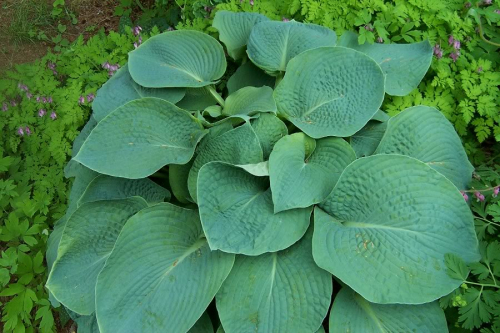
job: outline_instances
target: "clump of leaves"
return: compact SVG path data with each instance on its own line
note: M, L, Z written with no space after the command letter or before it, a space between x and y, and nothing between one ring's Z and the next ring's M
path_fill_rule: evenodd
M320 332L335 293L329 319L330 332L373 332L383 325L399 331L447 332L444 312L435 301L459 287L462 282L447 275L444 255L452 253L471 264L480 258L472 215L459 189L466 191L473 169L451 124L434 108L419 106L407 109L391 119L380 109L386 94L401 96L413 91L428 70L433 52L429 43L360 46L350 33L339 39L332 30L312 24L272 21L260 14L218 12L213 23L226 49L214 38L197 31L169 31L148 40L129 55L129 61L97 92L93 117L75 143L67 174L75 177L68 213L52 233L48 261L54 263L47 284L53 296L92 327L104 332L193 332L203 329L213 332L212 319L227 332ZM227 91L217 91L215 84L225 75L228 60L240 66L227 82ZM218 319L204 312L215 297Z

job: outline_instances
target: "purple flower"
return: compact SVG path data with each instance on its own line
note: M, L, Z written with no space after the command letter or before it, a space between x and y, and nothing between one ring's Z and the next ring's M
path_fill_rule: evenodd
M25 128L25 132L29 137L32 133L29 127L27 125Z
M250 0L250 5L253 6L254 4L254 0Z
M284 22L288 22L291 21L287 18L283 17L282 20Z
M24 131L22 127L19 127L17 131L17 134L21 136L24 136Z
M24 91L27 92L29 91L27 90L29 90L27 86L21 83L19 83L18 86L19 89Z
M454 40L453 45L454 49L459 50L460 48L460 41L458 40Z
M17 103L14 99L13 101L12 99L11 104L13 107L17 106Z
M93 101L95 99L95 95L92 93L90 94L88 94L87 97L87 102L89 102L89 103Z
M484 70L483 69L480 65L477 69L477 72L480 73Z
M48 68L52 70L55 70L56 65L54 63L50 62L48 62L47 65Z
M31 93L27 92L26 95L26 97L30 100L33 96Z
M493 191L493 195L491 195L495 198L497 197L500 191L500 185L498 186L496 186Z
M461 193L463 197L466 202L469 200L468 195L463 191L461 191Z
M433 51L435 56L439 59L442 58L443 54L443 52L439 44L436 44L434 47Z
M85 98L82 96L80 96L79 100L79 104L84 104L85 102Z
M450 35L448 40L448 44L450 45L454 45L453 44L455 40L453 36L451 35Z
M105 69L109 69L110 67L109 61L108 63L106 60L106 62L102 64L102 67Z
M40 96L37 96L36 99L37 102L40 102L41 100Z
M142 40L143 42L142 37L143 36L139 36L138 41L139 45L142 44Z
M384 42L383 38L379 36L376 41L378 43L383 43Z
M489 5L493 4L492 3L492 0L483 0L483 4L488 6Z
M453 59L454 62L456 62L456 61L460 55L460 52L458 51L456 51L450 54L450 58Z
M134 42L133 45L136 50L138 46L137 42Z
M481 202L485 200L484 194L483 196L479 191L476 191L474 194L474 195L479 203L480 200Z
M369 24L365 25L364 28L365 30L373 32L373 27Z
M132 30L134 35L137 36L139 35L142 30L142 27L138 26L134 27Z
M169 26L167 30L168 31L174 31L175 29L173 27Z
M118 70L119 66L120 65L111 65L109 69L109 70L114 72Z
M49 96L47 100L48 103L53 103L53 101L52 96Z
M42 97L42 99L43 103L47 103L47 101L48 101L46 97Z
M498 9L494 11L496 14L500 14L500 9Z
M4 112L8 111L8 107L7 103L3 103L2 107L2 111Z
M45 116L46 112L44 109L40 109L38 113L39 117L41 117Z
M57 113L56 115L55 111L52 111L50 115L50 117L53 121L54 120L57 118Z

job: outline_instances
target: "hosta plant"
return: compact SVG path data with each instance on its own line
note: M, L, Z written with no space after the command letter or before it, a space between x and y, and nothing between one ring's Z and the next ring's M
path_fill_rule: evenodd
M193 31L172 31L153 37L129 54L129 62L100 89L93 107L93 116L75 143L74 156L66 170L67 175L75 178L68 212L53 231L48 256L52 269L46 286L54 297L73 313L83 329L106 332L213 332L213 326L225 332L318 332L327 324L330 332L447 332L445 317L436 300L458 288L462 282L448 272L445 259L452 255L470 263L480 259L472 216L460 190L467 189L472 170L456 132L438 110L423 106L412 107L390 119L381 109L385 94L403 96L415 89L430 65L432 50L430 43L358 45L356 37L347 33L338 39L334 31L312 24L272 21L260 14L219 12L213 22L223 45L208 35ZM228 61L237 71L226 76ZM227 81L223 92L217 89L219 80ZM206 311L215 298L215 306Z

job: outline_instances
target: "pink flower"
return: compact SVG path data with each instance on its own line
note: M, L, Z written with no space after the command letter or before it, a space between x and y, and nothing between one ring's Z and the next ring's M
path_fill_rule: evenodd
M139 26L137 26L133 28L132 31L135 36L138 36L142 30L143 29Z
M29 127L27 125L25 128L25 132L29 137L32 133Z
M492 0L483 0L483 4L486 5L491 5L492 4Z
M49 96L47 100L48 103L53 103L53 101L52 96Z
M47 65L48 68L52 70L55 70L55 66L56 66L54 63L50 62L48 62Z
M453 45L454 41L455 41L453 36L451 35L450 34L448 41L449 45Z
M2 107L2 111L4 112L8 111L8 107L7 103L3 103Z
M105 69L110 69L110 65L109 62L106 61L106 62L102 64L102 67Z
M29 91L27 90L29 90L27 86L21 83L19 83L18 86L19 89L24 91L27 92Z
M43 103L47 103L47 98L46 97L42 97L42 99Z
M450 58L453 59L454 62L456 62L456 61L460 55L460 52L458 51L456 51L450 54Z
M17 103L14 99L13 101L12 99L11 104L13 107L17 106Z
M41 117L45 116L46 112L44 109L40 109L38 113L39 117Z
M434 54L438 59L442 58L443 54L443 52L439 44L436 44L434 47Z
M383 43L384 42L383 38L379 36L376 41L378 43Z
M495 199L498 195L500 191L500 185L498 186L496 186L493 191L493 196Z
M364 28L365 30L373 32L373 27L369 24L367 25L365 25Z
M53 121L54 120L57 118L57 115L53 110L50 115L50 117Z
M30 100L33 96L31 93L27 92L26 95L26 97Z
M288 22L291 21L287 18L283 17L282 20L284 22Z
M479 191L476 191L474 194L474 195L479 203L480 200L481 202L485 200L484 194L483 196Z
M494 11L496 14L500 14L500 9L498 9Z
M460 41L458 40L454 40L453 45L454 49L459 50L460 48Z
M467 194L463 191L461 191L461 193L465 201L467 202L468 200L469 199Z
M253 6L254 4L254 0L250 0L250 5Z
M89 103L93 101L95 99L95 95L92 93L90 94L88 94L87 97L87 102L89 102Z
M134 42L133 45L136 50L138 47L138 46L137 42Z
M40 102L41 100L40 96L37 96L36 98L36 102Z
M79 100L79 104L84 104L85 102L85 98L82 96L80 96Z
M17 131L17 134L20 136L24 136L24 131L22 127L19 127Z

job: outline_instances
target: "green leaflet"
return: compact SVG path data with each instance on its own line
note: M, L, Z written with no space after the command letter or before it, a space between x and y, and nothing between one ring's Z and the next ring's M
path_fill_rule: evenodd
M266 73L259 68L255 66L252 62L246 62L240 66L232 76L228 79L227 85L228 93L231 94L236 91L242 88L250 86L255 87L261 87L263 86L274 87L275 83L275 78L266 74Z
M331 275L317 266L314 261L311 252L312 227L305 235L305 237L287 250L265 254L255 257L237 256L233 269L216 296L216 303L222 324L227 332L309 332L313 333L319 328L329 308L332 291Z
M99 123L91 133L74 159L93 170L111 176L135 179L149 176L167 164L182 164L188 162L193 155L196 144L206 133L201 124L187 112L166 101L155 98L144 98L127 103L114 111Z
M423 106L416 106L405 110L389 120L386 132L375 153L380 154L399 154L411 156L427 164L453 182L458 189L463 190L467 189L471 179L474 168L470 163L460 140L451 123L437 110L431 107Z
M314 212L315 230L313 241L313 253L316 263L336 276L369 301L384 304L392 303L417 304L433 301L457 288L462 282L451 278L446 274L445 253L456 253L471 263L479 258L477 238L474 231L471 213L461 194L452 183L439 173L416 159L399 155L375 155L356 160L345 169L331 194Z
M145 88L135 83L129 73L127 64L119 70L98 90L97 95L92 105L93 111L93 117L99 122L110 113L117 108L131 101L145 97L154 97L166 100L174 104L178 102L184 97L186 89L182 88L173 88L153 89Z
M222 113L227 116L238 115L252 115L258 112L264 112L277 113L276 104L273 97L273 89L264 85L263 87L243 87L227 97Z
M212 24L219 32L219 38L225 45L229 54L235 61L245 56L245 48L249 38L250 33L254 25L263 21L269 21L269 18L263 15L255 13L235 13L227 11L218 11L216 14Z
M426 333L430 332L441 333L448 333L446 319L443 311L439 306L437 302L428 303L420 305L403 305L399 304L389 305L384 305L371 303L366 300L347 287L343 287L341 291L337 294L330 313L329 324L330 333L336 333L351 332L356 333L369 332L373 333L400 332L405 332Z
M419 43L405 44L367 44L359 45L357 34L347 31L341 37L339 41L339 46L343 46L355 49L366 54L372 58L379 64L386 75L386 81L385 90L389 95L400 96L404 96L408 94L417 87L420 82L429 68L432 60L432 48L428 40Z
M249 255L253 256L285 249L301 238L306 231L310 221L311 208L289 210L275 214L269 186L269 181L267 177L254 176L243 169L226 163L216 162L210 162L201 168L198 178L198 202L201 219L205 235L212 250L220 249L225 252Z
M369 156L373 154L377 148L387 128L387 122L381 122L373 120L370 120L361 130L352 135L350 139L350 143L355 152L357 157Z
M91 315L95 310L95 287L98 274L104 266L106 260L112 251L119 234L123 226L131 216L147 206L147 202L141 198L136 197L122 200L104 201L99 201L87 203L78 208L67 221L59 245L57 259L53 266L47 283L47 287L58 301L74 312L83 315Z
M82 195L78 202L78 206L79 206L87 202L102 200L113 200L124 199L135 196L141 197L151 205L157 203L170 200L171 195L168 190L158 185L149 179L128 179L112 177L104 175L99 175L91 181Z
M262 148L264 160L267 160L275 144L284 136L288 134L288 130L284 122L277 117L273 114L262 114L257 118L252 120L251 125L253 129L259 140L260 144Z
M213 161L217 161L226 162L234 164L249 164L261 162L263 160L262 151L257 137L249 124L245 124L213 138L209 138L197 151L197 155L189 173L188 182L188 188L192 198L197 202L197 188L198 174L201 167L207 163Z
M223 75L226 69L226 61L223 49L219 42L209 35L195 31L182 30L168 32L152 37L138 48L129 54L129 72L135 82L143 87L154 88L179 87L202 87L212 84Z
M96 313L101 333L116 332L186 332L193 326L203 313L229 273L234 263L234 255L210 250L202 231L197 211L184 209L167 203L160 204L144 209L129 220L122 230L112 252L98 278L96 290Z
M323 201L331 192L345 167L356 159L356 154L346 141L340 138L326 138L315 141L302 133L296 133L284 137L276 143L269 159L269 166L270 180L275 213L296 208L304 208ZM316 147L307 152L308 141L312 141L309 145Z
M253 63L267 72L273 75L283 72L287 69L287 65L290 60L299 54L307 50L325 46L335 46L336 40L336 34L330 29L314 24L306 24L293 21L288 22L272 21L265 21L255 25L251 32L248 43L248 48L247 52L250 59Z
M377 112L384 98L384 75L380 67L369 57L359 52L341 47L323 47L307 51L295 57L289 62L285 76L274 92L274 96L280 113L311 138L320 138L328 136L350 136L360 130Z

